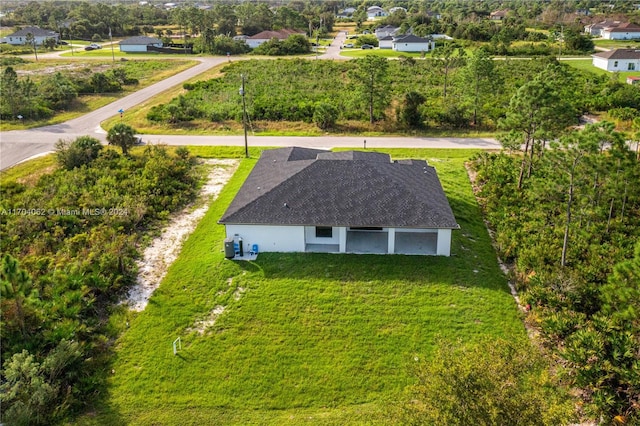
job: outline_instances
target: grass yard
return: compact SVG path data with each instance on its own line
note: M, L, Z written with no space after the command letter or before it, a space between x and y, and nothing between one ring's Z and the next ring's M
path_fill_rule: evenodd
M119 319L131 323L118 342L106 393L76 424L84 425L323 424L395 424L392 413L407 386L413 383L412 370L418 360L429 358L439 337L457 344L494 336L529 344L523 326L498 264L463 165L472 150L389 150L393 158L426 158L437 170L461 229L455 232L451 257L261 253L255 262L225 261L223 251L224 227L216 223L255 163L256 151L243 163L189 239L144 312ZM220 148L198 147L199 156L223 155ZM181 336L182 350L174 357L171 342ZM202 333L194 330L204 321L216 321Z
M589 71L601 75L605 75L613 78L617 75L617 80L621 82L625 82L628 76L640 76L640 71L623 71L615 73L606 71L597 67L593 66L591 59L586 59L582 60L569 60L563 61L567 64L578 69Z
M195 60L175 59L170 61L158 59L154 60L140 60L123 63L118 62L117 66L123 66L127 71L128 77L138 79L139 83L135 85L123 86L121 92L97 94L83 94L74 99L66 111L59 111L49 118L37 120L25 120L20 122L7 120L0 121L0 131L20 130L61 123L95 110L143 88L183 71L197 64ZM76 56L76 60L71 63L67 60L55 59L28 60L24 63L12 65L22 79L27 77L37 82L54 72L105 72L114 66L111 60L100 61L96 60L81 59ZM1 66L0 71L5 69Z

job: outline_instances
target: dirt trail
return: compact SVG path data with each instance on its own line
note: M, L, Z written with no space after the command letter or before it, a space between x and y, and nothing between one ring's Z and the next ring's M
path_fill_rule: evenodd
M194 210L194 205L187 206L174 217L163 231L161 235L153 240L151 244L145 249L142 259L138 261L139 272L136 285L132 287L125 301L133 311L144 311L149 299L164 277L170 265L177 259L183 243L195 228L207 211L211 203L218 195L235 171L239 163L239 160L227 159L225 160L208 160L204 162L212 167L206 183L199 194L198 201L199 207Z

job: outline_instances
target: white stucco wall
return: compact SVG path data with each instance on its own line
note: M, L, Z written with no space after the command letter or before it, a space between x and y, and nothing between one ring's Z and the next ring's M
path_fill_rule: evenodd
M602 32L602 36L604 39L621 40L625 40L636 39L640 38L640 33L635 31L625 32L611 32L606 30Z
M592 63L595 67L609 71L629 71L629 64L633 64L633 68L631 70L640 71L640 59L617 59L619 60L610 59L608 60L604 58L594 57Z
M245 41L250 48L255 48L264 43L268 41L268 39L246 39Z
M147 52L147 46L145 45L120 45L120 51L123 52ZM161 46L157 46L156 44L156 47L163 47Z
M8 44L15 45L23 45L27 43L27 39L26 36L10 37L8 36L4 38ZM58 40L58 35L53 36L35 36L34 39L36 45L42 45L46 39L51 38Z
M421 51L427 52L431 50L432 42L418 43L405 43L401 42L392 42L392 49L396 51L409 52L423 52Z
M436 254L442 256L450 256L451 242L451 229L439 229L438 232L437 246L437 250Z
M380 40L379 43L379 48L384 49L392 49L392 40Z
M252 225L225 225L227 238L234 237L235 233L245 241L245 247L250 247L254 244L258 244L258 252L305 252L305 231L304 226L274 226Z
M316 237L316 226L306 226L305 229L305 243L310 244L334 244L336 245L340 243L340 238L341 232L345 232L345 228L337 227L332 227L332 238L326 238Z

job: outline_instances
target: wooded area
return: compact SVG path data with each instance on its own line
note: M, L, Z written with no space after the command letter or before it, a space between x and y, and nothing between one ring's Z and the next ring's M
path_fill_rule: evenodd
M568 134L545 144L540 139L542 133L522 131L527 142L524 152L482 154L473 161L480 197L488 221L495 234L495 244L501 258L513 267L512 275L522 293L522 300L529 308L526 321L541 331L542 342L556 358L567 384L582 390L585 412L593 418L603 417L609 423L616 417L623 423L636 424L640 419L638 407L640 332L638 317L640 306L640 171L636 142L630 147L622 135L614 130L612 123L602 122ZM529 144L529 134L536 134Z
M200 182L194 160L184 148L172 156L163 147L151 146L134 155L122 155L112 149L103 149L97 140L86 137L58 145L59 169L43 174L34 182L3 182L0 204L0 250L3 254L0 267L2 361L4 378L1 386L3 421L13 425L48 425L66 418L70 412L82 409L89 400L103 390L115 341L121 331L112 320L124 311L117 303L136 279L138 251L144 244L146 233L168 218L169 214L193 199Z
M640 108L640 91L635 87L588 72L575 69L554 59L494 61L485 50L478 49L470 57L453 50L444 51L444 59L417 60L405 57L396 62L373 56L346 62L302 60L244 61L233 63L223 68L221 77L184 85L187 92L168 103L152 107L147 117L150 121L181 127L184 123L242 121L241 97L236 94L241 74L246 76L246 100L249 120L314 122L324 130L344 130L350 121L380 122L388 131L407 131L419 129L467 129L493 130L516 125L505 118L521 111L520 99L540 95L538 102L543 107L539 114L548 114L549 131L562 129L577 122L583 113L630 107L632 114ZM528 95L520 87L535 79L541 86L537 92ZM546 106L554 106L555 111L548 111Z

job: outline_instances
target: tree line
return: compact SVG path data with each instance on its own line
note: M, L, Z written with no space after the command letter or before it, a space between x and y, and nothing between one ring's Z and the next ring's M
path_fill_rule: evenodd
M559 113L551 103L533 104L535 98L543 98L542 81L532 81L513 103L514 109L502 125L511 132L504 138L505 151L498 154L482 154L473 162L480 190L479 196L491 227L495 232L495 243L501 259L513 266L513 277L528 308L526 321L540 330L542 342L557 360L557 365L566 385L580 389L587 416L610 423L635 424L640 420L638 407L640 332L638 317L640 301L640 172L637 142L630 142L608 122L586 125L584 129L564 132L555 128Z
M350 121L383 122L387 128L399 131L417 129L473 129L496 130L501 122L516 105L510 104L522 86L546 68L543 92L568 108L560 111L563 125L577 124L579 115L589 112L621 108L636 110L640 107L640 93L636 88L593 73L578 70L549 58L535 61L494 61L486 50L480 48L470 55L453 42L440 48L435 53L438 57L419 61L405 56L393 62L371 55L348 62L293 60L261 61L243 61L225 66L222 76L210 80L186 84L187 92L165 104L152 107L147 116L148 120L177 126L195 120L218 122L233 120L240 122L242 117L241 100L236 91L241 74L248 76L246 94L248 114L251 120L313 122L324 130L339 129L342 124Z
M57 146L58 169L49 174L44 174L34 183L3 182L3 196L0 202L0 258L1 358L3 379L0 384L1 422L14 425L48 425L62 421L72 413L83 409L90 400L99 398L108 375L110 355L123 321L123 307L116 305L136 279L138 250L144 243L145 233L174 211L193 199L201 180L194 160L184 147L171 154L164 147L148 146L142 152L122 154L113 149L104 149L98 140L85 136L72 141L60 141ZM110 143L126 147L131 138L128 129L119 128L109 134Z

